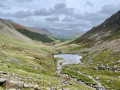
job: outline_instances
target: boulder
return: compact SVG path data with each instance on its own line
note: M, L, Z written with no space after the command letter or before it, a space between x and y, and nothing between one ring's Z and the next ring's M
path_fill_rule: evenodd
M107 65L109 64L106 64L105 69L108 70L111 68Z
M94 67L93 70L98 70L98 67Z
M116 65L114 66L113 66L112 70L115 71L117 71L119 68L120 67Z
M99 77L94 78L97 80L99 80Z
M0 78L0 85L6 84L5 83L7 80L4 78Z
M7 81L5 85L6 88L9 89L13 88L18 89L22 89L24 87L24 83L19 81Z
M118 59L117 64L120 64L120 60L119 61Z
M25 84L24 82L24 88L30 88L31 87L30 84Z
M102 65L97 68L100 70L105 70L106 68L106 67Z
M0 70L0 74L7 74L7 72L1 71Z

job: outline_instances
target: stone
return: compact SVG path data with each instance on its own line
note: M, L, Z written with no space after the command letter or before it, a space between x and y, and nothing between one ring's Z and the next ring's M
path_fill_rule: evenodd
M120 60L119 61L118 59L117 64L120 64Z
M20 64L20 62L17 58L13 57L12 57L8 60L6 61L10 63L15 63Z
M3 78L0 78L0 86L2 84L3 85L7 80Z
M0 61L1 64L3 62L1 61Z
M7 72L1 71L0 70L0 74L7 74Z
M94 67L93 70L98 70L98 67Z
M116 65L114 66L113 66L112 70L115 71L116 71L120 68Z
M110 69L110 68L107 63L105 67L107 71L108 70Z
M106 67L102 65L97 68L100 70L105 70L106 68Z
M5 85L7 89L13 88L18 89L22 89L24 87L24 83L19 81L7 81Z
M29 88L30 86L30 84L25 84L24 82L24 88Z
M34 65L29 65L30 68L34 68Z
M99 77L96 77L96 80L99 80Z
M64 88L61 90L72 90L69 88Z

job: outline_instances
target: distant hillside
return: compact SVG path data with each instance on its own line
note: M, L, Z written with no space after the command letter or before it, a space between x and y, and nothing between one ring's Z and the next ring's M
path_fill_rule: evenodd
M69 35L73 35L75 33L83 33L83 31L79 30L72 30L60 29L51 28L47 28L49 31L58 36L62 36L65 35L63 36Z
M31 29L25 27L16 23L10 21L9 23L16 28L16 30L28 37L33 40L40 41L44 43L50 43L55 41L53 40L47 36L48 35L38 33Z
M36 32L41 34L45 34L51 36L55 36L55 35L46 29L42 28L32 27L27 27L29 28Z
M73 35L75 36L76 35L80 37L81 36L86 33L84 32L80 32L82 33L74 33Z
M103 22L103 23L96 27L93 27L92 29L82 36L74 41L72 42L74 43L78 43L82 42L86 43L90 42L92 44L97 43L95 42L102 41L100 42L104 41L108 41L109 39L109 41L119 39L120 37L120 11L117 12L117 13L113 15L109 18Z
M27 37L23 35L17 31L16 30L13 26L6 21L2 19L0 19L0 34L5 35L5 36L13 38L19 40L27 42L32 43L32 40Z

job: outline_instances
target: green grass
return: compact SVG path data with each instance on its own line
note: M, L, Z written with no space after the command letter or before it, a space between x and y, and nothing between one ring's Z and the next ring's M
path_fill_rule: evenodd
M73 89L79 90L79 88L88 90L88 89L92 90L92 89L84 85L76 83L77 82L72 81L73 83L73 85L68 85L70 84L65 85L61 82L64 80L66 80L55 73L56 69L56 61L53 57L54 54L56 53L54 47L50 46L46 46L38 43L31 44L27 43L14 39L9 38L2 35L0 35L0 48L3 50L0 50L0 53L3 53L0 56L2 63L0 63L0 71L9 72L11 72L8 74L12 76L10 77L13 77L13 72L18 77L22 79L19 81L24 81L25 83L29 83L38 84L40 88L41 87L49 87L48 85L50 84L51 87L55 87L66 88L64 87L71 88L73 90L75 90ZM7 62L9 61L11 57L14 57L18 59L19 61L19 63L14 62L14 63ZM4 89L1 87L0 87L0 90ZM26 79L27 76L30 79ZM69 82L70 80L66 81ZM35 68L38 67L37 69ZM25 90L27 90L26 88ZM33 67L30 67L31 66ZM39 78L41 79L38 79Z
M18 29L16 30L28 37L32 39L33 40L40 41L44 43L49 43L54 41L48 37L48 36L44 34L40 34L35 32L29 31L25 29Z
M74 70L63 68L61 72L62 74L66 74L73 78L75 78L79 81L80 80L86 83L87 84L97 85L96 84L92 79L91 80L88 76L78 73L80 72L78 72Z
M93 78L99 77L99 81L106 89L111 90L111 89L116 90L120 90L120 80L119 75L120 77L120 72L114 72L112 69L112 67L116 65L119 66L120 66L120 64L117 64L117 61L120 60L120 52L114 51L115 50L106 49L98 51L87 51L85 50L89 48L81 45L84 45L82 44L76 44L72 45L74 44L67 45L63 44L65 45L59 46L61 47L57 46L60 51L61 49L61 52L70 53L68 52L76 54L81 55L84 57L81 59L82 63L77 65L68 65L64 66L64 70L63 68L62 73L64 73L76 78L88 83L91 83L91 81L85 77L86 78L80 78L85 76L78 77L78 72L80 72L84 74L84 75L88 75L93 76ZM108 65L110 68L110 70L93 70L93 67L97 67L97 65L98 63L98 66L103 65L109 64Z

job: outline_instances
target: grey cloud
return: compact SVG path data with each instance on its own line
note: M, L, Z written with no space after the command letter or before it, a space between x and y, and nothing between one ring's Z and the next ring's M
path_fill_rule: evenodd
M16 2L21 3L28 3L34 1L32 0L15 0Z
M60 4L56 4L54 7L54 9L61 9L64 8L62 9L66 8L66 4L64 3L58 3Z
M75 20L71 17L65 16L62 21L65 22L71 22Z
M111 5L104 5L101 10L96 12L92 13L87 12L81 15L82 14L74 14L73 17L77 18L74 20L78 20L82 22L82 21L86 21L92 26L98 25L103 22L103 21L109 17L113 14L117 12L119 9L120 11L120 8L118 4L117 6ZM83 26L82 24L81 26Z
M33 16L33 12L31 11L19 11L14 13L10 16L12 17L19 18L24 18L28 17Z
M117 12L119 9L120 11L120 5L115 6L113 5L104 5L101 10L100 12L106 14L113 14Z
M34 10L34 14L38 16L44 16L57 15L68 15L70 16L74 13L74 9L72 8L67 8L65 3L58 3L60 4L56 4L53 8L48 9L50 10L42 9L38 10Z
M93 7L93 4L91 2L87 1L86 4L87 5L91 7Z
M4 0L0 0L0 8L5 9L9 7L6 5L6 3L8 1Z
M51 15L50 11L48 11L45 9L39 9L41 10L36 10L34 11L34 15L41 16L47 16Z
M53 16L55 17L48 17L44 20L49 21L59 21L59 17L57 16Z
M6 6L4 4L0 3L0 8L6 8Z
M65 3L58 3L60 4L56 4L53 9L50 9L50 10L53 14L62 15L70 15L74 13L74 9L72 8L67 8Z

